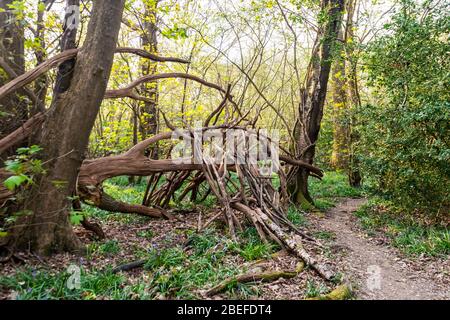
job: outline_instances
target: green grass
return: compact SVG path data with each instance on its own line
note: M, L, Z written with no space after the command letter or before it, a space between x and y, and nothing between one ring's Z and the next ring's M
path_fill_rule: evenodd
M241 256L244 260L248 261L252 261L266 258L270 257L271 254L280 249L278 245L273 243L264 243L260 238L257 232L255 227L247 227L244 232L239 234L240 239L240 243L230 243L230 249Z
M336 237L334 233L333 232L325 231L319 231L314 233L314 236L317 238L325 240L332 240Z
M289 207L287 213L287 217L294 225L299 226L306 226L307 224L307 220L305 216L303 211L297 208L296 206L292 205L290 206Z
M99 242L94 242L90 243L87 247L87 259L91 259L97 256L102 257L106 257L115 255L119 253L122 249L119 243L115 240L109 240L103 243Z
M342 172L335 172L331 171L324 173L324 177L320 180L314 178L310 178L309 183L309 191L315 203L315 208L323 212L326 211L336 205L340 198L347 197L361 197L365 195L365 188L355 188L350 186L348 182L348 178L346 174Z
M104 272L98 271L86 272L81 269L80 282L80 288L72 290L68 288L67 283L71 274L64 272L55 273L44 270L38 270L26 269L16 273L15 277L0 276L0 286L15 291L17 295L16 298L20 300L43 300L66 299L94 299L100 297L108 297L112 299L125 299L126 295L121 286L124 280L122 276L117 274L113 274L110 270Z
M154 237L154 235L153 231L149 230L143 230L139 231L135 234L139 237L147 239L150 239Z
M232 247L230 242L214 234L212 230L208 230L203 234L191 234L188 242L189 246L187 250L180 247L176 247L159 250L153 250L150 252L145 265L145 269L151 272L153 276L146 291L149 298L154 298L160 296L174 298L193 299L198 298L196 290L201 289L221 281L228 277L239 273L238 267L233 265L227 265L225 262L227 254L233 253Z
M364 193L362 188L354 188L349 185L347 175L341 172L325 172L322 180L311 178L309 188L310 192L313 197L323 198L346 197L361 197Z
M317 297L325 293L326 293L327 289L326 288L323 284L317 284L316 282L312 280L308 280L307 283L305 292L305 296L306 298L310 298Z
M202 234L191 233L189 245L185 247L180 246L154 249L141 254L141 258L146 260L142 274L145 278L131 284L127 282L125 274L113 274L109 269L104 271L81 271L81 288L72 290L67 287L67 282L70 276L67 272L54 272L46 270L34 270L30 269L20 270L12 277L0 276L0 289L7 289L17 292L17 299L94 299L98 298L115 299L154 299L158 298L193 299L200 298L198 291L217 284L227 278L246 271L240 269L238 264L229 261L236 253L235 248L242 246L220 236L213 230L207 230ZM230 297L239 298L254 296L258 292L253 287L246 285L231 288L226 292ZM111 254L119 249L118 244L113 241L109 241L101 244L96 244L90 250L101 255ZM263 255L263 250L250 249L244 246L244 252L253 258L257 258ZM254 248L260 248L256 244Z
M365 205L358 210L355 214L359 219L363 227L371 234L378 232L382 232L391 240L391 244L407 254L413 256L422 255L447 257L450 253L450 230L446 227L431 225L425 225L416 217L404 213L395 208L392 203L387 202L379 198L373 198Z

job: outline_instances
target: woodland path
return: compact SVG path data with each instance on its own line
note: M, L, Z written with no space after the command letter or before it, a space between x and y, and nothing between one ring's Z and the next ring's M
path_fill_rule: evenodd
M450 299L450 279L449 272L450 265L449 261L413 261L403 257L396 249L383 244L377 244L375 239L368 237L360 228L358 222L353 214L366 200L346 198L335 207L329 210L323 219L320 219L320 229L331 232L336 235L333 241L332 248L339 252L338 257L340 268L353 285L357 299ZM380 275L380 280L377 284L376 272Z

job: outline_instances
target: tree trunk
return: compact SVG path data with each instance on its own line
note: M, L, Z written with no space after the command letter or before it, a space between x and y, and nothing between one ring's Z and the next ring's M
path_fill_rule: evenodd
M331 161L331 165L334 169L347 170L348 168L350 126L349 113L349 105L347 93L347 86L346 63L344 47L345 40L344 32L341 27L338 38L341 42L341 46L333 66L332 75L332 99L331 103L333 112L333 141Z
M61 52L68 50L77 48L76 40L77 36L78 26L70 23L73 21L75 21L70 17L77 14L74 8L79 8L80 0L66 0L66 11L64 23L63 28L63 33L60 44ZM58 102L58 95L67 91L70 85L73 75L76 59L75 58L64 61L58 68L58 72L56 78L54 90L53 103Z
M0 53L1 57L17 75L23 74L25 70L24 53L24 32L23 27L16 21L14 13L8 6L14 2L13 0L0 0ZM28 106L26 100L21 99L19 92L10 94L0 100L0 138L4 137L18 128L28 117ZM10 80L7 72L0 68L0 87ZM0 156L0 162L13 153L8 152Z
M354 130L356 120L350 109L351 114L348 118L349 123L348 142L348 165L347 170L348 172L349 184L354 187L360 187L362 178L359 169L358 159L355 156L354 145L358 138L357 134ZM352 109L361 105L358 88L357 75L357 63L354 51L353 45L347 45L347 52L346 56L347 64L347 77L348 81L347 86L350 108ZM357 0L349 0L347 4L347 14L346 37L345 42L348 44L349 42L354 43L354 30L353 19Z
M40 254L49 254L62 251L73 251L80 248L79 242L72 229L69 219L69 214L71 202L69 198L73 195L76 185L76 178L88 143L88 139L104 95L110 74L119 31L124 4L124 0L98 0L93 3L92 15L88 27L86 40L78 55L73 72L73 76L66 90L59 93L53 102L53 111L48 117L43 129L41 145L43 149L42 159L47 173L38 178L30 192L24 207L32 214L19 218L9 238L12 249L29 249ZM60 92L66 82L59 80L63 85L58 87Z
M36 36L39 46L35 51L36 61L37 59L37 65L39 65L45 61L46 55L45 41L44 38L45 26L44 22L45 10L43 10L41 5L44 1L40 0L37 6L37 17ZM43 75L35 81L35 93L39 100L41 105L44 106L48 88L48 79L47 75ZM43 108L41 108L36 104L33 108L31 114L34 115L39 112L44 112Z
M141 131L142 139L144 140L154 135L158 132L158 126L159 120L157 107L158 103L158 85L157 80L142 84L142 92L144 97L149 99L143 103L140 112ZM143 24L144 30L141 38L143 49L153 54L158 54L157 23L157 12L158 0L144 2L145 8L145 19ZM142 68L142 72L143 76L154 75L157 73L157 64L158 63L147 59L143 61ZM158 158L158 148L156 144L151 150L151 156L154 160Z
M336 41L341 23L341 19L344 6L344 0L322 0L322 12L326 12L328 19L320 26L307 75L305 88L301 90L302 94L299 109L299 114L294 129L294 134L296 147L295 150L297 158L312 165L315 154L315 145L318 138L323 112L331 66L333 48ZM301 168L292 168L288 176L288 189L291 199L294 203L309 206L313 205L313 200L308 191L308 183L309 171Z

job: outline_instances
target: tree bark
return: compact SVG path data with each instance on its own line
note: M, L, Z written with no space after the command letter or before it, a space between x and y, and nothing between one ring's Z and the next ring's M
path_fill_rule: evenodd
M356 120L352 111L349 119L348 146L349 152L347 172L348 172L349 184L354 187L360 187L362 179L357 158L355 156L354 145L358 138L357 134L354 130ZM360 106L361 104L359 93L357 78L357 59L356 59L353 45L348 45L346 54L348 81L347 87L350 106L353 109ZM345 43L354 42L354 29L353 19L357 0L348 0L347 7L347 15L346 36Z
M63 33L60 44L60 48L61 52L68 50L77 48L76 40L78 28L78 26L73 24L69 25L73 19L70 17L77 14L74 8L79 8L80 0L66 0L66 11L64 23L63 28ZM73 58L65 61L59 65L55 83L54 91L54 95L53 102L59 101L58 95L67 91L70 85L73 75L76 58Z
M124 0L98 0L93 3L92 15L89 23L86 40L78 55L73 72L73 76L67 90L58 94L52 104L54 110L48 117L43 129L41 145L43 149L42 159L47 173L37 178L23 207L32 214L20 218L14 227L8 240L13 250L24 249L29 249L40 254L49 254L62 251L75 251L80 249L80 244L72 229L69 219L69 212L71 204L70 197L74 194L77 176L94 122L104 95L110 74L124 7Z
M35 54L37 62L37 65L39 65L45 61L46 57L45 39L44 38L45 26L44 22L45 10L42 10L41 4L45 2L39 0L37 7L37 19L36 34L35 36L39 44L39 48L35 49ZM48 89L48 79L47 75L43 75L35 81L35 94L38 98L39 102L34 105L31 115L34 115L39 112L43 112L44 108L39 106L45 106L45 101Z
M144 140L149 137L155 135L158 131L158 126L159 120L157 107L158 103L158 82L155 80L143 84L141 89L144 97L148 98L148 100L144 102L140 110L141 118L140 120L141 124L141 135ZM158 52L157 25L157 12L158 0L152 1L144 2L145 8L145 19L143 25L144 31L141 37L142 45L145 50L156 55ZM158 63L147 59L143 61L142 68L142 76L153 75L157 73L157 64ZM151 149L151 156L154 160L158 158L158 151L157 144Z
M306 80L306 86L302 90L301 101L299 105L299 114L294 128L295 146L296 158L311 164L313 163L315 154L315 145L319 134L321 121L323 116L323 109L326 97L332 59L332 53L341 23L342 14L344 7L344 0L322 0L322 12L326 12L328 19L320 26L313 52ZM309 193L308 186L309 171L298 167L290 170L288 177L288 189L291 199L294 203L309 206L313 204L313 200Z
M340 27L338 38L340 42L340 48L339 48L332 72L332 98L331 105L333 113L333 140L331 160L331 166L335 169L344 170L348 170L349 144L350 129L349 112L349 105L347 93L347 86L346 61L344 48L346 35L345 37L344 32Z
M25 70L24 53L24 28L16 20L13 12L9 7L13 2L13 0L0 0L0 53L1 57L11 68L15 74L19 75L23 74ZM21 99L19 93L12 93L0 99L0 138L4 137L18 128L28 117L28 105L26 100ZM0 71L0 87L11 79L3 67ZM0 154L0 161L3 160L12 153L10 152L5 154Z

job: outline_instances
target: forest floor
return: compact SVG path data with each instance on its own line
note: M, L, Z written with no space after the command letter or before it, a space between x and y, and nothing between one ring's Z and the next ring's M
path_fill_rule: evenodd
M314 224L316 229L329 235L332 250L336 252L336 264L354 285L354 289L357 299L450 299L450 260L433 259L429 258L415 259L410 259L388 244L386 240L381 233L376 237L370 237L361 227L358 220L353 213L367 200L359 199L345 198L336 206L327 211L324 216L315 218Z
M295 269L300 261L296 257L283 251L277 244L262 244L253 226L247 226L237 242L231 241L227 234L225 221L218 220L198 233L199 215L204 223L217 214L217 205L212 201L201 205L185 205L172 212L178 219L170 221L150 219L133 215L113 214L87 206L85 210L91 219L99 221L107 236L105 240L98 240L80 226L75 227L77 234L87 247L87 254L82 257L64 253L47 259L28 254L20 256L24 261L15 260L0 266L0 299L204 299L204 291L226 279L241 274ZM322 245L322 250L305 243L307 249L332 266L341 275L336 282L326 282L309 268L290 279L281 278L272 282L239 284L235 283L210 299L305 299L327 294L343 279L352 285L355 299L450 299L450 270L448 229L426 229L407 228L389 219L382 223L391 223L386 230L395 231L395 237L390 237L388 232L364 228L365 224L373 225L379 215L365 217L363 192L348 187L344 176L330 172L322 181L314 182L312 188L318 209L308 213L291 206L286 214L291 222L315 237ZM108 192L116 198L131 203L139 203L146 185L129 185L127 179L116 179L104 185ZM71 289L66 285L73 273L67 268L72 265L79 267L81 272L81 283L79 288ZM141 259L146 261L143 266L132 270L115 273L111 270L118 265ZM407 236L400 247L398 238L403 235Z

